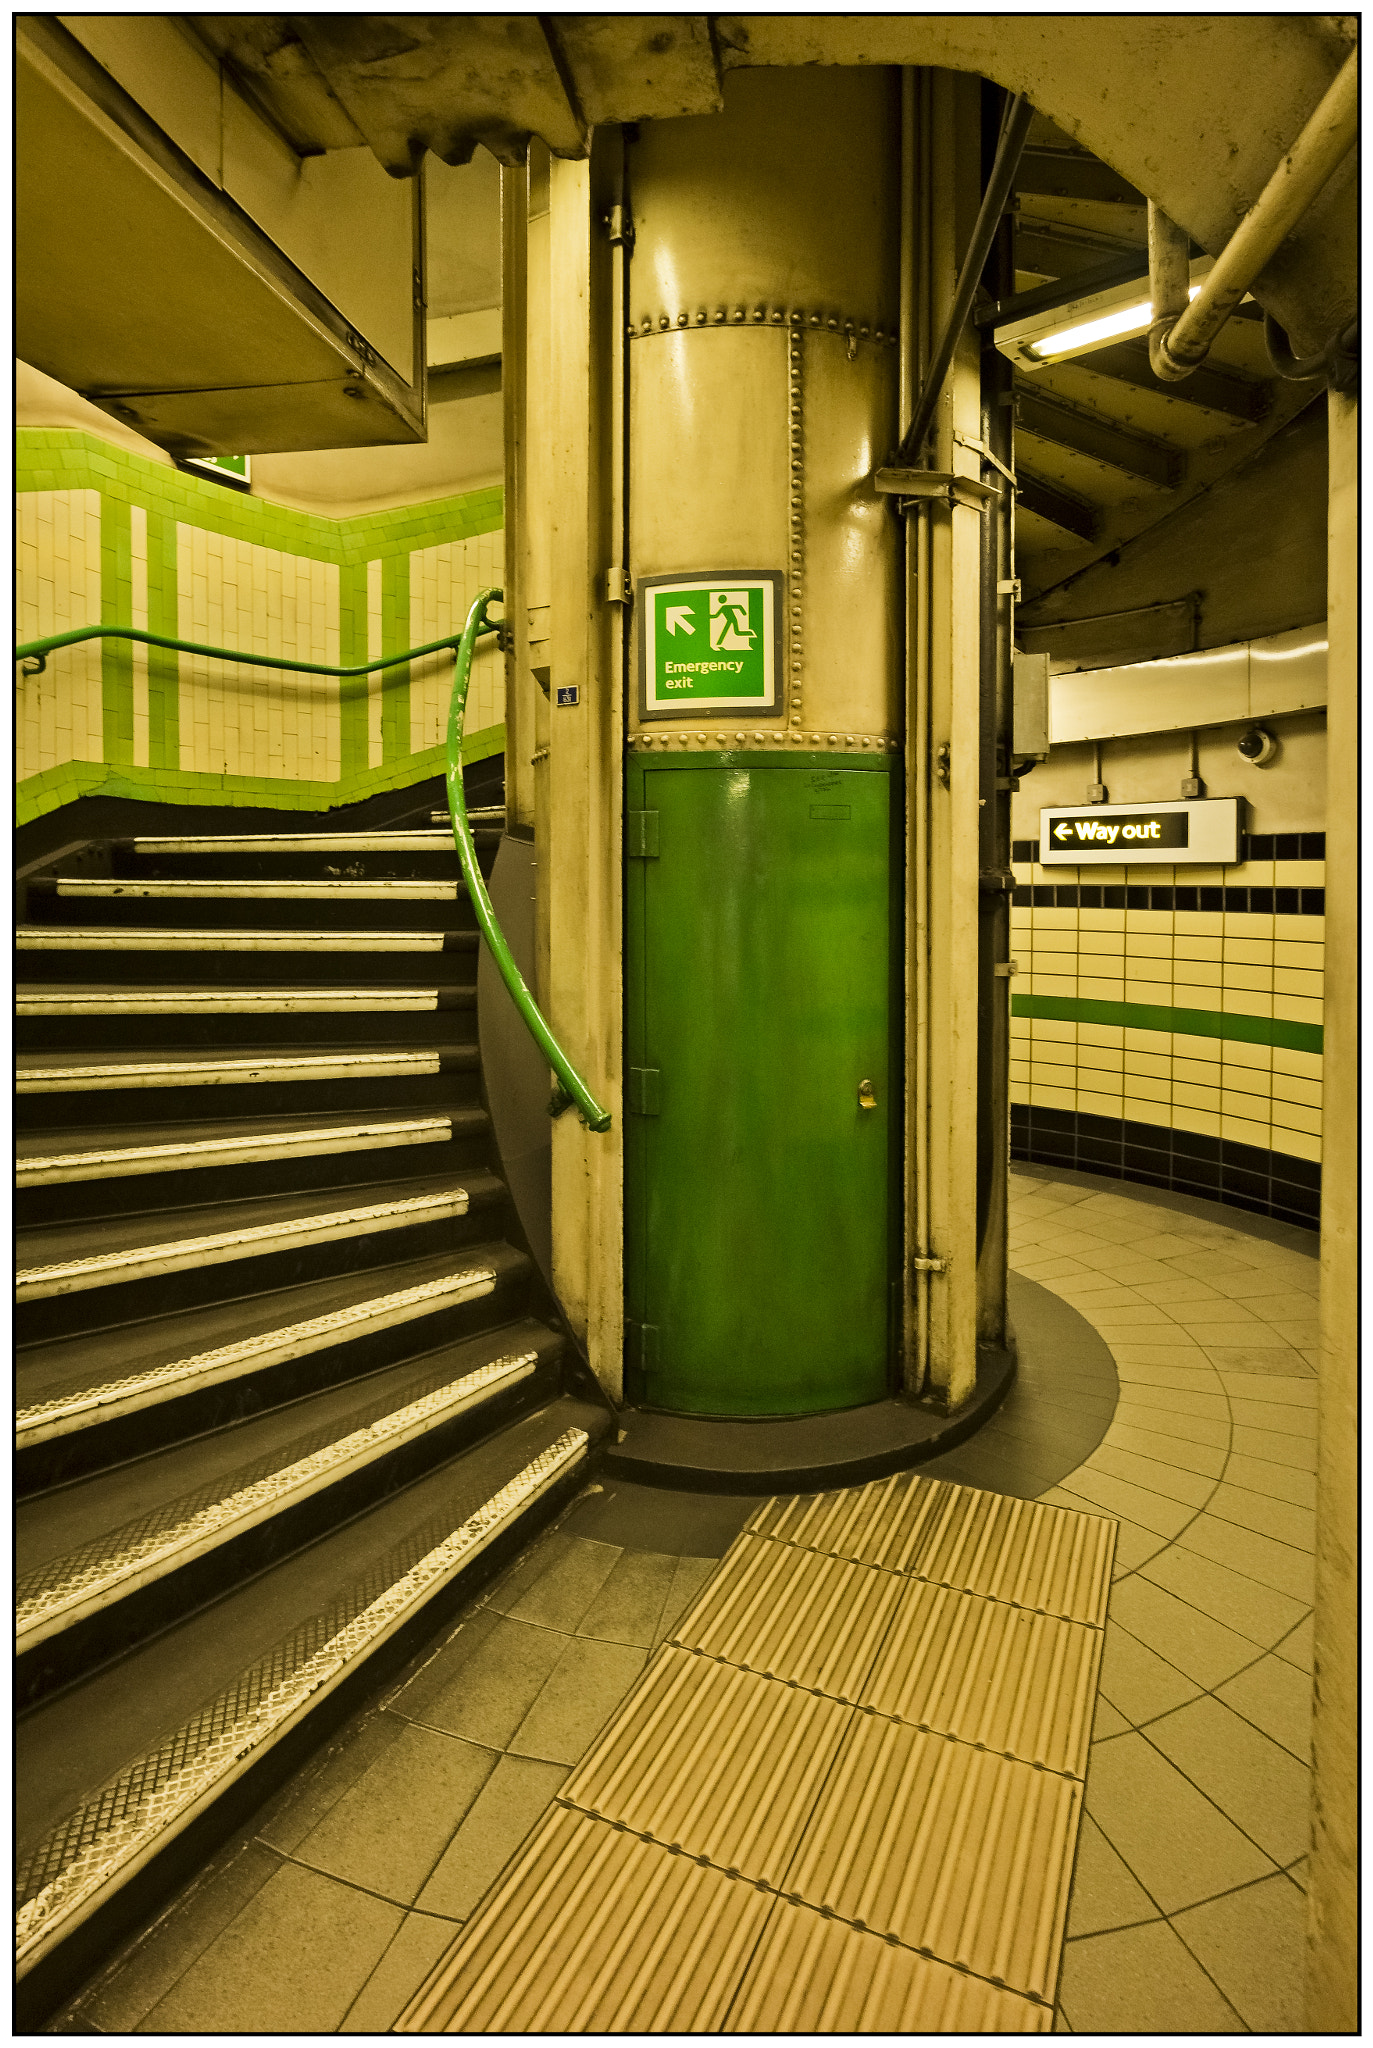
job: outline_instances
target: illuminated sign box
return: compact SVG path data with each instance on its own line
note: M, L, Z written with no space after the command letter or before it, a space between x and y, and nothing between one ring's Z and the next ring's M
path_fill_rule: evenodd
M783 710L780 676L782 574L778 572L710 572L693 575L641 578L637 593L640 646L640 714L645 720L722 717L778 718Z
M1105 804L1040 810L1040 865L1226 865L1239 861L1240 798L1228 798L1137 804Z

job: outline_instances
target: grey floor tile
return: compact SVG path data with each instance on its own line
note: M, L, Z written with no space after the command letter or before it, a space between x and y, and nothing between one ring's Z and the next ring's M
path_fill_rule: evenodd
M142 2019L281 1868L281 1858L255 1841L241 1842L223 1862L210 1867L179 1896L142 1936L123 1951L65 2016L80 2026L61 2025L61 2032L90 2029L104 2033L133 2033Z
M404 1723L390 1714L369 1713L341 1728L322 1754L310 1760L267 1808L256 1829L258 1838L274 1849L288 1855L379 1758L383 1756L401 1733Z
M416 1716L422 1723L499 1750L506 1747L566 1648L568 1639L560 1633L498 1615L490 1630L475 1640L467 1657L449 1660L445 1686L433 1693ZM393 1711L404 1711L408 1702L403 1694Z
M1273 1873L1274 1864L1142 1735L1132 1733L1093 1747L1089 1767L1086 1808L1131 1871L1167 1914Z
M685 1556L680 1559L660 1622L655 1644L668 1638L695 1603L718 1564L718 1559Z
M1215 1491L1208 1505L1210 1514L1300 1550L1313 1554L1315 1546L1315 1517L1312 1511L1232 1483L1227 1479Z
M1273 1647L1303 1616L1302 1605L1288 1596L1183 1547L1172 1544L1141 1567L1141 1576L1165 1589L1265 1649Z
M560 1526L546 1532L525 1552L518 1556L498 1579L487 1596L486 1605L495 1612L505 1614L537 1582L573 1551L577 1537Z
M1309 1675L1278 1656L1267 1656L1216 1690L1218 1698L1304 1763L1309 1762L1312 1701L1312 1683Z
M1122 1422L1116 1419L1103 1440L1102 1449L1119 1450L1214 1481L1220 1478L1226 1466L1227 1452L1221 1445L1199 1442Z
M456 1921L466 1920L550 1803L567 1775L567 1767L515 1756L502 1756L415 1902L420 1910Z
M1254 1661L1255 1644L1144 1577L1140 1573L1121 1583L1111 1594L1111 1617L1133 1636L1204 1690L1212 1688Z
M1074 2031L1142 2035L1162 2033L1221 2033L1246 2031L1242 2021L1170 1926L1157 1921L1149 1925L1079 1939L1066 1944L1060 1986L1060 2003Z
M1303 1763L1215 1697L1204 1697L1151 1724L1147 1738L1281 1867L1295 1861L1306 1848L1310 1827L1310 1772Z
M1252 1393L1243 1395L1232 1392L1227 1395L1231 1416L1236 1427L1249 1427L1283 1434L1294 1439L1306 1439L1314 1441L1317 1435L1318 1422L1316 1408L1257 1399ZM1291 1385L1289 1381L1275 1380L1269 1383L1276 1390ZM1251 1387L1258 1383L1249 1381Z
M621 1548L585 1538L568 1537L566 1549L550 1563L544 1572L523 1587L502 1611L512 1618L570 1634L574 1633L622 1555Z
M410 1906L494 1767L495 1752L426 1727L402 1723L398 1738L298 1845L294 1853L299 1861L406 1906Z
M646 1649L652 1645L675 1577L678 1559L668 1555L625 1551L619 1558L580 1622L576 1633L606 1641L636 1645Z
M289 1862L282 1867L142 2020L138 2032L210 2034L333 2032L337 2028L402 1922L401 1908Z
M1189 1523L1177 1540L1183 1546L1286 1594L1309 1608L1314 1602L1313 1559L1309 1554L1205 1510Z
M338 2031L345 2033L386 2033L458 1933L453 1923L411 1911L406 1918L347 2013Z
M1308 1857L1303 1857L1294 1864L1288 1867L1286 1874L1293 1883L1305 1894L1307 1886Z
M1166 1546L1166 1539L1125 1519L1118 1519L1116 1548L1113 1572L1115 1576L1123 1576L1139 1568L1142 1563ZM1060 1504L1064 1504L1072 1497L1065 1495Z
M387 1696L387 1707L402 1718L423 1721L430 1701L446 1690L455 1674L469 1663L479 1647L501 1624L503 1617L493 1608L482 1606L466 1613L411 1675Z
M1237 1427L1233 1431L1231 1448L1235 1454L1270 1464L1276 1464L1304 1474L1314 1474L1316 1469L1316 1445L1313 1438L1298 1437L1270 1428Z
M1228 1399L1210 1374L1202 1389L1177 1389L1164 1382L1157 1384L1137 1378L1122 1384L1119 1412L1127 1412L1130 1420L1138 1420L1138 1410L1153 1410L1161 1416L1190 1416L1209 1421L1228 1431L1231 1419Z
M1232 1332L1218 1327L1213 1338L1209 1333L1199 1332L1208 1356L1217 1369L1230 1373L1257 1375L1271 1374L1276 1377L1307 1382L1314 1385L1317 1373L1303 1358L1299 1350L1286 1343L1281 1336L1266 1325L1259 1325L1264 1336L1244 1339L1238 1331Z
M1206 1505L1215 1488L1215 1476L1181 1467L1111 1442L1104 1442L1093 1454L1091 1462L1095 1468L1171 1500L1196 1508Z
M624 1698L648 1661L646 1652L633 1647L576 1638L565 1644L562 1656L508 1744L513 1753L567 1766L579 1761L589 1744Z
M1309 1675L1314 1671L1314 1616L1309 1615L1280 1642L1274 1646L1274 1654Z
M1092 1741L1099 1741L1121 1733L1127 1732L1133 1724L1099 1693L1092 1726Z
M1165 1539L1174 1539L1197 1510L1191 1506L1169 1499L1097 1468L1094 1461L1079 1467L1059 1483L1063 1489L1080 1497L1085 1508L1132 1521Z
M1117 1709L1133 1727L1172 1710L1198 1696L1199 1686L1113 1620L1107 1622L1100 1680L1101 1697Z
M1089 1815L1084 1815L1081 1824L1066 1927L1067 1939L1159 1919L1159 1909L1140 1885Z
M1283 1875L1250 1886L1179 1915L1174 1923L1177 1933L1209 1972L1252 2031L1266 2033L1302 2033L1305 2025L1305 1901L1301 1891Z
M1123 1394L1116 1411L1116 1421L1123 1428L1127 1427L1174 1442L1191 1443L1206 1449L1224 1452L1230 1444L1231 1430L1223 1402L1218 1405L1219 1413L1198 1415L1175 1408L1165 1400L1162 1405L1150 1406L1143 1401Z

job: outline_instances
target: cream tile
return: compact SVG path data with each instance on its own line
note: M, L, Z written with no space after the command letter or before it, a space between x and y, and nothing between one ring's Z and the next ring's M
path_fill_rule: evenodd
M1227 1298L1201 1280L1174 1273L1167 1281L1145 1282L1136 1291L1147 1300L1155 1302L1172 1310L1174 1303L1180 1306L1200 1302L1224 1302Z
M1165 1335L1157 1341L1168 1341L1167 1333L1176 1332L1177 1326L1166 1312L1156 1304L1144 1302L1130 1296L1128 1290L1111 1290L1117 1297L1105 1303L1091 1293L1073 1295L1074 1305L1104 1333L1163 1331Z
M1224 1283L1227 1276L1242 1281L1251 1287L1259 1269L1259 1259L1240 1259L1231 1252L1199 1251L1171 1258L1167 1262L1172 1270L1202 1279L1222 1292L1230 1292Z
M1298 1438L1270 1429L1236 1427L1233 1433L1232 1448L1235 1453L1257 1461L1280 1465L1305 1474L1314 1474L1316 1467L1316 1446L1313 1438Z
M1102 1443L1078 1472L1092 1469L1161 1495L1168 1499L1198 1508L1206 1505L1215 1489L1215 1479L1117 1445Z
M1313 1304L1316 1297L1304 1290L1294 1289L1286 1292L1260 1293L1245 1297L1246 1306L1252 1314L1274 1323L1290 1319L1306 1320L1314 1313Z
M1230 1444L1229 1421L1222 1416L1198 1415L1172 1410L1167 1406L1151 1406L1139 1396L1142 1391L1132 1387L1122 1391L1112 1427L1128 1428L1182 1445L1195 1445L1209 1454L1226 1451Z
M1122 1354L1135 1351L1136 1347L1118 1347L1113 1353L1122 1381L1121 1401L1135 1409L1149 1408L1180 1417L1191 1416L1228 1425L1230 1409L1223 1392L1209 1390L1217 1384L1212 1373L1198 1375L1198 1384L1176 1387L1172 1383L1184 1368L1144 1364L1135 1367L1131 1358ZM1162 1375L1158 1381L1142 1376L1152 1372Z
M1216 1696L1304 1764L1309 1761L1312 1690L1311 1676L1277 1655L1265 1657L1218 1688Z
M1101 1741L1117 1734L1128 1732L1131 1724L1112 1704L1099 1694L1092 1724L1092 1741ZM1290 1671L1290 1667L1284 1665L1283 1670Z
M1286 1544L1205 1511L1200 1514L1179 1534L1181 1545L1310 1606L1314 1597L1314 1576L1311 1556Z
M1093 1747L1088 1771L1086 1809L1136 1878L1167 1913L1175 1912L1242 1884L1274 1873L1273 1863L1142 1734L1128 1734ZM1137 2013L1131 2031L1142 2022ZM1071 2001L1063 2000L1072 2017Z
M1111 1616L1123 1628L1200 1687L1209 1688L1234 1675L1254 1660L1254 1643L1146 1578L1140 1573L1114 1588L1111 1598Z
M1144 1306L1135 1291L1112 1284L1102 1286L1095 1277L1092 1284L1077 1284L1069 1280L1059 1281L1053 1290L1085 1315L1089 1309L1100 1309Z
M1117 1449L1215 1480L1220 1478L1226 1463L1226 1452L1222 1447L1209 1443L1200 1443L1173 1435L1141 1428L1122 1422L1117 1408L1117 1414L1104 1439L1102 1447Z
M1168 1923L1160 1920L1148 1924L1071 1940L1065 1946L1059 1996L1062 2013L1074 2032L1155 2035L1173 2033L1213 2034L1245 2031L1243 2022Z
M1289 1345L1298 1349L1318 1347L1320 1340L1320 1326L1318 1317L1313 1316L1300 1320L1272 1321L1271 1326L1275 1333Z
M1066 1932L1068 1939L1158 1919L1160 1910L1139 1885L1089 1815L1082 1818L1071 1890Z
M1027 1276L1045 1284L1060 1278L1091 1278L1093 1269L1072 1258L1060 1255L1042 1256L1044 1248L1040 1246L1037 1250L1040 1255L1022 1262L1018 1268Z
M1301 1602L1178 1545L1171 1545L1141 1566L1141 1576L1263 1649L1271 1649L1302 1617Z
M1099 1685L1101 1698L1119 1711L1131 1727L1147 1722L1182 1705L1199 1695L1199 1686L1114 1620L1107 1622ZM1104 1731L1094 1729L1094 1740L1102 1740Z
M1314 1667L1314 1617L1310 1614L1291 1633L1275 1646L1274 1654L1310 1676Z
M1212 1515L1291 1546L1312 1555L1315 1547L1315 1517L1312 1511L1282 1500L1231 1484L1227 1481L1216 1488L1209 1502L1209 1510Z
M1118 1518L1113 1577L1124 1577L1166 1545L1168 1539L1127 1519ZM1070 1504L1080 1510L1083 1504L1078 1496L1066 1495L1062 1504Z
M1198 1332L1209 1360L1223 1374L1268 1374L1275 1378L1314 1387L1315 1374L1298 1351L1284 1344L1281 1338L1271 1331L1268 1339L1257 1338L1251 1330L1244 1342L1224 1343L1218 1340L1223 1333L1218 1329L1214 1343L1210 1332ZM1268 1330L1269 1326L1261 1324L1260 1329Z
M1179 1301L1174 1312L1176 1320L1184 1327L1197 1332L1203 1341L1211 1342L1211 1333L1219 1328L1265 1329L1267 1325L1234 1299L1213 1291L1209 1299ZM1217 1336L1215 1340L1222 1343L1232 1340L1225 1336ZM1232 1341L1245 1342L1248 1338L1242 1337Z
M1316 1483L1314 1472L1292 1469L1290 1465L1233 1453L1225 1468L1225 1481L1253 1493L1268 1495L1314 1513L1316 1506Z
M1148 1346L1108 1338L1122 1383L1150 1385L1176 1391L1210 1395L1219 1383L1202 1350L1185 1342L1174 1344L1158 1342L1156 1333L1152 1333ZM1141 1362L1139 1354L1145 1350L1151 1354L1150 1362Z
M1297 1441L1304 1439L1315 1441L1317 1425L1316 1411L1311 1408L1301 1408L1230 1395L1230 1409L1235 1425L1271 1432L1281 1431ZM1280 1388L1286 1382L1276 1379L1270 1384Z
M1148 1739L1280 1866L1295 1860L1306 1850L1310 1824L1310 1773L1305 1765L1217 1699L1205 1696L1150 1724Z
M1248 1886L1185 1912L1171 1925L1240 2014L1251 2032L1300 2035L1305 2029L1305 1905L1300 1891L1286 1876L1279 1876Z
M1131 1247L1107 1247L1100 1253L1084 1254L1082 1263L1121 1285L1136 1286L1150 1281L1163 1282L1169 1278L1169 1269L1158 1261L1139 1257Z
M1084 1465L1072 1473L1062 1483L1062 1491L1081 1496L1076 1506L1088 1505L1100 1512L1124 1517L1162 1537L1175 1538L1196 1510Z

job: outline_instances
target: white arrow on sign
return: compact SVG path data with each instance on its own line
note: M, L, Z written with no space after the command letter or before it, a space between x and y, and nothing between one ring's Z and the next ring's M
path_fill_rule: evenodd
M668 606L665 615L668 632L675 635L678 631L694 634L693 614L691 608L686 606Z
M1062 822L1054 828L1053 837L1061 842L1072 838L1072 826L1066 822Z

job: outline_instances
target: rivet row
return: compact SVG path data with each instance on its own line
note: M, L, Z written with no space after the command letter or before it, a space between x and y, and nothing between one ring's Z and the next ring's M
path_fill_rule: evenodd
M643 316L638 322L629 322L625 331L631 338L684 329L729 326L766 326L789 329L795 336L804 331L826 331L847 336L852 346L866 340L880 346L894 345L898 339L896 331L842 314L771 306L763 302L750 307L745 305L725 306Z

